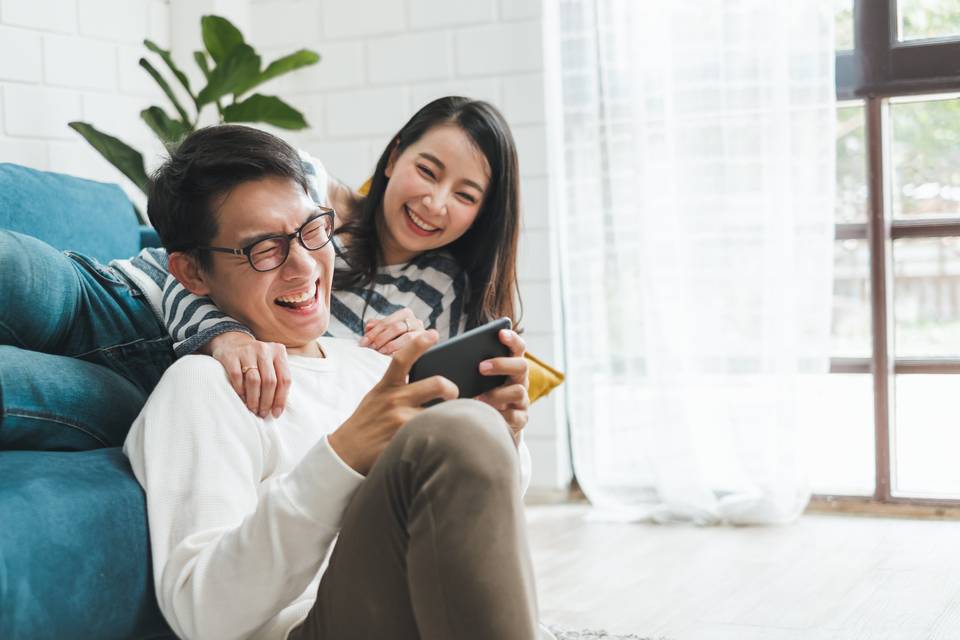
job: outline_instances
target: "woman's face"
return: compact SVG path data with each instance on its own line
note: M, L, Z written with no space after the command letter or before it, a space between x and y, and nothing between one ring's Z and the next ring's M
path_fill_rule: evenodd
M385 172L388 179L383 202L382 233L382 249L386 265L406 262L422 252L448 245L466 233L478 215L490 180L490 168L486 159L473 142L457 125L436 125L401 153L392 155Z

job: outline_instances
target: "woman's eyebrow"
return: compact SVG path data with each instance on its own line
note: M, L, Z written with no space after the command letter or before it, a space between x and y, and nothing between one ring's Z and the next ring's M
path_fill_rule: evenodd
M418 155L423 158L427 159L436 165L442 170L446 168L443 162L438 158L432 154L425 152L420 152Z
M446 169L445 165L435 156L427 152L419 152L419 156L428 160L438 166L442 170ZM474 181L469 179L465 179L464 182L469 186L476 188L480 193L484 193L484 189L481 185Z

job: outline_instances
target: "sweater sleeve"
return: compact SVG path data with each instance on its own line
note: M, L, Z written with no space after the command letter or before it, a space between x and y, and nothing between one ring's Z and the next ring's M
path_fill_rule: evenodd
M363 478L338 458L325 437L312 447L292 471L262 483L270 443L260 432L271 425L249 413L230 387L219 364L203 355L179 360L160 381L130 433L124 447L139 482L145 488L156 594L161 610L178 637L211 639L246 637L270 620L302 594L316 574L340 527L343 512Z

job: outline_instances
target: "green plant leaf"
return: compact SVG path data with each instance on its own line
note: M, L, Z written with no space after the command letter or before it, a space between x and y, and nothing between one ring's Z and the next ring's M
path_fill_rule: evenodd
M212 15L208 15L201 18L202 37L204 45L217 65L221 64L228 58L235 48L246 43L240 31L229 21L223 17Z
M249 45L241 44L234 48L228 57L211 71L207 84L198 95L198 101L201 106L216 101L225 95L238 93L238 90L250 84L260 73L261 58Z
M224 108L223 113L225 122L262 122L286 129L294 130L306 128L308 125L301 113L277 97L254 94L241 102L230 105Z
M211 71L209 65L209 60L206 53L199 50L194 52L194 58L205 78L209 82ZM218 99L214 102L221 120L222 122L222 107ZM197 103L198 116L197 121L199 121L199 112L203 105L200 101L198 96Z
M140 112L141 117L146 123L167 146L174 146L178 144L186 134L193 130L179 121L172 119L159 106L152 106Z
M184 125L189 125L190 119L187 113L178 100L167 82L153 66L149 61L144 58L140 58L139 62L140 66L144 68L159 85L178 112Z
M193 52L194 59L204 75L205 79L209 80L210 74L209 62L206 54L202 51L198 51Z
M98 130L88 123L76 121L68 123L70 127L76 131L108 161L133 182L143 193L147 195L149 182L144 166L143 156L139 152L120 140Z
M252 85L243 88L237 94L241 94L267 81L284 74L291 72L300 68L315 64L320 61L320 55L313 51L304 49L298 51L273 61L260 74Z
M196 107L197 101L196 97L191 89L188 77L176 66L169 51L161 48L149 39L144 39L144 46L149 50L159 55L169 69L179 81L181 85L186 91L193 101Z

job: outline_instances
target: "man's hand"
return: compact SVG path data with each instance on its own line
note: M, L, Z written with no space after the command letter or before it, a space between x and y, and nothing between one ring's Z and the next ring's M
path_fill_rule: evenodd
M412 336L424 329L424 323L416 317L410 309L403 308L381 319L367 321L364 328L364 335L359 344L364 347L369 347L385 355L392 355L411 342Z
M435 330L413 332L406 346L394 353L392 360L382 379L368 392L352 415L328 438L330 445L343 461L363 475L367 474L395 434L404 424L424 410L422 404L437 398L446 400L458 398L459 392L456 385L446 378L436 376L408 384L407 379L412 364L430 347L437 342L438 335Z
M283 412L291 384L291 375L288 365L286 347L282 344L261 342L246 333L238 332L229 332L216 336L199 351L216 358L225 369L231 385L243 400L250 411L263 418L272 413L274 418L279 417Z
M528 364L523 355L525 351L525 343L517 333L511 330L505 329L499 332L500 341L511 350L511 356L495 358L481 362L479 366L481 375L505 375L509 378L500 386L477 397L477 399L490 405L500 413L510 428L515 444L519 446L521 433L528 421L528 411L530 404L528 392Z

